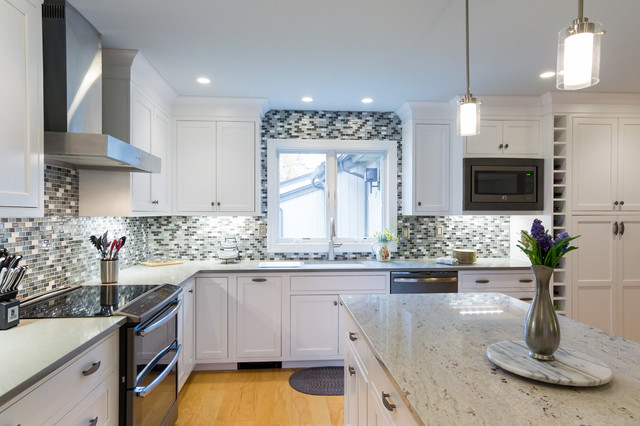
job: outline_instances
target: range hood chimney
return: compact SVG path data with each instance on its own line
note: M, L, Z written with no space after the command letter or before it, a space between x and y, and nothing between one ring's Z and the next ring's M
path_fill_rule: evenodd
M112 136L102 134L102 54L100 33L76 10L66 0L45 0L42 8L43 20L44 144L45 160L52 160L77 169L106 170L157 173L161 171L161 159Z

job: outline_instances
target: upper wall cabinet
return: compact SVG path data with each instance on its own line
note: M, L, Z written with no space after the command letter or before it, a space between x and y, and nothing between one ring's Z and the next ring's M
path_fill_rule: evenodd
M170 180L172 163L170 155L171 151L171 126L170 111L177 96L149 63L135 50L103 49L103 131L135 146L161 159L161 173L122 172L85 170L80 170L80 216L130 216L163 215L171 213L171 199Z
M2 132L0 139L0 149L2 160L0 164L4 178L0 180L0 217L27 217L42 216L44 211L43 130L42 66L41 1L21 0L0 0L0 50L3 64L0 68L0 128Z
M254 121L238 121L184 120L176 120L175 175L175 212L179 214L218 214L257 215L259 210L258 195L260 181L258 171L257 148L258 134L258 123Z
M539 120L491 120L483 119L481 122L481 131L479 135L467 137L465 139L465 148L464 155L468 157L541 157L540 126Z
M640 119L592 118L573 118L572 156L572 211L614 211L618 212L631 211L636 212L640 210L640 168L637 164L640 153Z

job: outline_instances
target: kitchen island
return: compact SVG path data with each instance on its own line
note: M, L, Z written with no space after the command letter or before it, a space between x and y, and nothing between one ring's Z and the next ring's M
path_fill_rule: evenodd
M486 350L490 344L505 340L523 340L523 326L528 304L498 293L468 293L464 294L396 295L350 295L341 297L347 316L347 334L351 323L356 333L346 342L362 337L376 365L385 372L402 404L419 424L640 424L640 345L612 335L567 318L560 317L561 346L579 351L596 358L610 367L614 376L610 383L597 387L569 387L549 384L523 378L500 369L488 360ZM369 416L374 405L369 398ZM349 407L345 407L345 417L350 412Z

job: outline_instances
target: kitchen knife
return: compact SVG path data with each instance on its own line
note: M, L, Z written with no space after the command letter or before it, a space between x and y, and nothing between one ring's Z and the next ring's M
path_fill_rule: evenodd
M2 288L4 285L5 280L7 275L8 269L5 267L3 267L0 272L0 291L2 291Z
M11 263L8 267L10 269L15 268L17 267L19 262L22 258L22 256L20 255L16 256L15 256Z
M22 266L19 271L10 288L9 291L15 291L18 287L26 273L27 268L26 266Z
M6 270L8 271L6 274L2 283L2 287L0 288L0 292L5 293L6 293L9 287L10 282L11 283L15 273L15 272L14 268L10 270Z

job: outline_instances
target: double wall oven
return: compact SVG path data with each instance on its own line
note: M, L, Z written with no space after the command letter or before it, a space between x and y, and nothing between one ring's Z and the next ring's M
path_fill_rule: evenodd
M182 288L169 284L159 286L139 285L112 285L78 286L47 294L21 304L20 318L59 318L125 315L128 321L120 330L120 412L119 423L125 425L172 425L177 419L178 366L177 362L181 348L177 340L177 314L180 307L179 294Z

